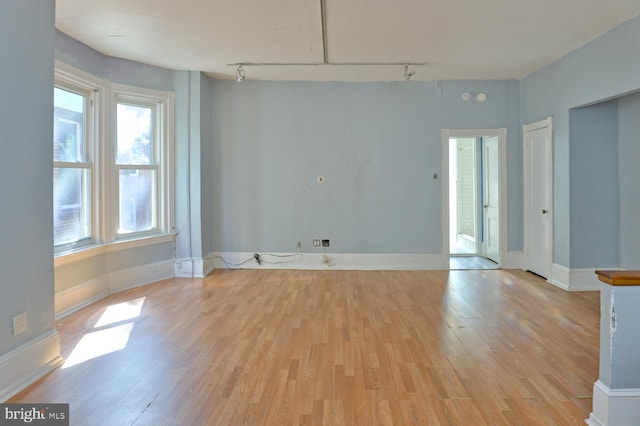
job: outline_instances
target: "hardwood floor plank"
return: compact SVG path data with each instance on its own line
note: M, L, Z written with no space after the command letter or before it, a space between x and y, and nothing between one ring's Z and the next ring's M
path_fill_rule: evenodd
M63 355L68 363L9 400L13 402L70 402L71 425L294 425L355 424L378 425L487 425L582 424L591 410L591 389L598 375L599 337L599 296L598 292L566 293L523 271L354 271L220 270L203 279L174 278L112 295L57 322Z

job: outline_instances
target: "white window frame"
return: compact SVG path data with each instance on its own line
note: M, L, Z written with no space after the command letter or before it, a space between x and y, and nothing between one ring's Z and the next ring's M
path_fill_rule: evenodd
M174 195L173 175L174 159L174 107L175 97L173 92L154 90L113 83L56 60L54 74L54 86L66 90L89 95L85 131L87 139L87 159L91 160L90 178L91 182L91 237L80 244L73 243L54 248L55 266L61 266L105 253L173 241ZM159 115L155 117L156 132L160 138L161 143L157 145L158 177L157 188L157 229L146 232L117 235L118 204L117 195L117 174L115 164L116 135L115 110L119 100L129 103L137 104L141 102L154 105ZM69 163L76 167L78 163Z
M150 236L170 233L173 214L173 121L174 95L170 92L148 89L113 83L111 87L112 99L111 112L113 119L110 154L111 182L111 224L110 235L112 241L118 241L134 239ZM154 214L156 219L156 227L152 230L124 233L118 233L119 217L119 171L128 169L147 170L156 170L155 195L156 210ZM117 133L116 112L118 103L151 108L153 116L152 144L154 160L154 165L125 165L116 163L116 137Z
M53 168L87 169L90 181L89 194L89 207L90 211L89 224L89 238L53 247L55 254L67 252L83 248L100 242L102 237L99 227L98 208L99 204L98 197L101 182L97 171L100 158L98 143L101 133L101 125L103 121L100 115L100 103L104 99L106 88L104 81L89 74L80 71L56 60L54 75L54 87L79 94L86 97L84 138L85 162L80 163L72 162L53 161Z

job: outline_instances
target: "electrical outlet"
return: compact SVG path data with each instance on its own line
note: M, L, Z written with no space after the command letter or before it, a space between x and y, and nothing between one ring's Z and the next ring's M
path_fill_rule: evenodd
M323 239L322 242L322 247L329 247L330 245L330 240L328 239Z
M297 248L300 249L301 247L301 243L299 240L297 243Z
M316 247L320 247L321 245L321 240L319 239L314 239L313 242L313 246Z
M16 336L27 331L28 327L28 321L27 312L22 313L17 315L13 317L13 332L14 336Z

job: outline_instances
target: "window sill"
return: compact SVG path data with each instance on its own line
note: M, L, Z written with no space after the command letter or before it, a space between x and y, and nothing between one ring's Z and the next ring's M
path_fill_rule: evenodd
M74 250L59 253L54 256L54 267L59 267L74 263L107 253L164 243L173 241L176 234L159 234L157 235L115 241L110 243L93 245Z

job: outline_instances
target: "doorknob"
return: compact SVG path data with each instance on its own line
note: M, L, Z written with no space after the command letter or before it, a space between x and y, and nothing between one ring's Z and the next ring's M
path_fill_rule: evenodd
M548 210L544 209L542 209L542 214L547 214L548 212Z
M486 204L482 207L487 208L488 208L488 204Z

